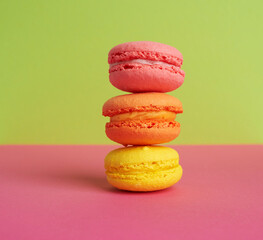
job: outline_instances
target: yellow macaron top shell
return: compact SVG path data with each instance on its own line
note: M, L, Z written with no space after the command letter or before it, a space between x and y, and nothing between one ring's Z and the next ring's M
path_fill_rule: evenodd
M165 162L171 160L176 160L177 164L179 161L179 156L177 152L173 149L168 147L160 146L132 146L134 147L130 147L120 148L112 151L106 156L105 161L105 168L107 169L110 167L115 167L117 168L121 166L137 164L144 163L144 164L148 163L157 162L157 163L161 162Z

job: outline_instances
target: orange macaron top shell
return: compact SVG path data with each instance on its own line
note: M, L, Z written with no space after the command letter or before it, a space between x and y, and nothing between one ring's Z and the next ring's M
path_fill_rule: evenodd
M103 115L111 117L118 114L131 112L152 111L157 111L164 110L176 113L182 113L183 109L182 104L180 100L170 95L162 93L138 93L136 94L129 94L117 96L110 99L103 105Z
M118 96L110 99L103 105L103 115L110 117L110 122L106 123L106 133L109 138L114 141L126 145L146 145L157 144L171 141L179 135L180 129L180 124L174 120L177 114L183 112L182 103L175 97L162 93L138 93L136 94L130 94Z

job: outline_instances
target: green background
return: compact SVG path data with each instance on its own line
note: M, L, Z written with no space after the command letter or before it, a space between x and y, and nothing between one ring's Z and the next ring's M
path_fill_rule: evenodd
M249 1L239 0L144 1L140 0L126 1L84 1L48 0L42 1L30 0L0 0L0 144L112 144L103 131L107 119L101 116L103 103L110 98L124 93L116 89L109 83L107 57L108 51L114 46L122 42L147 40L164 43L178 48L184 56L183 68L186 73L185 82L182 87L171 93L182 101L185 112L176 119L182 124L181 136L171 144L246 144L263 143L263 94L262 53L263 31L262 27L263 17L262 12L263 2L254 0Z

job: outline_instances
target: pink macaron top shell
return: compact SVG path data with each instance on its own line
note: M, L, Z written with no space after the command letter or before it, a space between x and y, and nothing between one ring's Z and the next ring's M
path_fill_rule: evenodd
M180 67L183 62L183 57L181 53L175 48L171 46L164 44L155 42L145 41L138 41L136 42L129 42L118 45L111 49L108 56L108 63L110 64L137 59L145 59L155 61L159 61L174 65Z

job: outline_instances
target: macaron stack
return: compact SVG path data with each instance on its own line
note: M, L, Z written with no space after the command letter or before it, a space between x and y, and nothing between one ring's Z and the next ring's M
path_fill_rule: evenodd
M140 42L130 42L117 45L109 51L108 61L110 65L109 74L110 81L112 85L121 90L132 93L114 97L108 100L103 107L103 116L110 117L110 121L106 125L106 135L112 140L125 146L109 153L105 159L105 167L108 182L119 189L131 191L154 191L167 188L179 181L182 175L182 169L179 163L179 155L174 149L167 147L151 145L169 142L177 137L180 132L180 123L175 121L176 115L183 112L182 103L176 98L165 93L172 91L181 86L184 80L184 71L180 69L183 61L182 54L176 49L170 46L164 44L153 42L144 41Z

